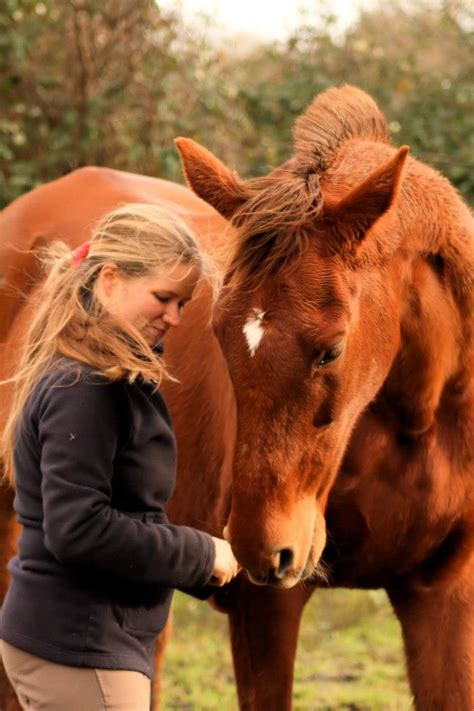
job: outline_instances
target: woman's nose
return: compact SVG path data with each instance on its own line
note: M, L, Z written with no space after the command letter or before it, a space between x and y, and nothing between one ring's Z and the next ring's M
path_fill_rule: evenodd
M163 320L168 324L175 327L179 325L181 318L180 308L176 305L170 305L169 307L163 315Z

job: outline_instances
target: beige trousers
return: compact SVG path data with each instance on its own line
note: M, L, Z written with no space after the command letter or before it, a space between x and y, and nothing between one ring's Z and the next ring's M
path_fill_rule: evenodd
M22 708L28 711L150 711L151 680L140 672L133 671L97 669L67 666L54 663L21 650L0 640L1 655L6 673L17 695Z

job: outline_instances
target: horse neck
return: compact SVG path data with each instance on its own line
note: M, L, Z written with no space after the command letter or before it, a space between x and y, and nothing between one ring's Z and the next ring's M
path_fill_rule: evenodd
M474 262L472 251L473 225L472 216L446 181L437 176L443 190L428 198L410 191L410 185L406 188L411 208L400 210L402 231L406 236L402 250L394 260L392 272L394 283L405 273L407 277L402 285L400 320L400 347L382 391L398 421L400 428L416 436L428 431L445 408L462 407L468 420L472 418L472 406L474 397L473 374L474 342L473 332L474 292L473 288Z

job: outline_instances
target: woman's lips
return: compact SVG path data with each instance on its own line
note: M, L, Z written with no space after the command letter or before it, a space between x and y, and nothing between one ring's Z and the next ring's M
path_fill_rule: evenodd
M154 337L158 339L159 340L163 337L165 333L165 329L161 329L150 324L147 327L148 330L153 332L154 333Z

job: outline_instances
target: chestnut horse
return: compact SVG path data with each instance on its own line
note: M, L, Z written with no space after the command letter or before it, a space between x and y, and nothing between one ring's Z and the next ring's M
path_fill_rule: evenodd
M209 299L204 287L186 315L187 323L168 340L167 352L181 383L165 388L177 429L180 457L179 483L169 511L173 520L216 531L227 520L226 534L249 577L240 576L218 603L228 611L241 709L290 710L293 666L299 622L304 604L317 585L386 588L402 626L411 688L418 711L471 711L474 706L474 499L472 450L474 437L473 347L473 219L455 191L439 174L391 146L386 123L374 102L361 91L348 86L322 93L296 124L294 157L265 177L244 182L204 148L185 138L178 141L187 180L197 195L233 224L233 252L213 318L214 335L208 327ZM107 170L82 170L29 194L4 211L9 225L2 245L33 246L60 234L76 244L86 237L92 219L121 201L147 199L173 203L209 245L219 241L225 222L183 188ZM29 314L16 292L10 296L13 313L3 330L5 371L14 367L15 351ZM22 270L34 281L34 259L11 268L11 280Z

